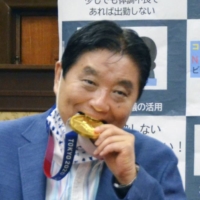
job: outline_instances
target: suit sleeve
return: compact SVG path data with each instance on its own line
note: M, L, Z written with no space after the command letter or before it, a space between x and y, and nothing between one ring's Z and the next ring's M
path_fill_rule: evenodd
M140 171L139 169L138 175L132 186L129 190L127 194L124 199L129 200L186 200L185 192L184 191L182 185L182 183L179 172L177 168L177 164L176 161L170 161L166 167L163 171L161 178L160 176L160 181L159 181L147 173L145 169L144 168L140 166Z

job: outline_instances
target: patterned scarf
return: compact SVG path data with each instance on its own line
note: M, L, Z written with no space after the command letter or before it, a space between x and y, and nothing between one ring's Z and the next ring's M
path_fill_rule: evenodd
M57 108L55 108L50 114L47 118L47 123L49 127L49 128L52 132L54 140L54 146L55 144L53 159L56 163L61 165L62 163L64 152L64 139L66 134L72 130L69 126L68 123L64 124L61 118ZM77 143L76 150L73 162L73 164L76 163L90 162L96 160L98 159L94 157L93 158L92 153L96 147L94 145L90 140L79 135L78 134L78 139Z

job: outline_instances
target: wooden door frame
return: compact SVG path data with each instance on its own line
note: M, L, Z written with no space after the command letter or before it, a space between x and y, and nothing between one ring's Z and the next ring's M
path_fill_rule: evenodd
M53 15L57 14L57 0L0 0L0 68L0 75L1 79L0 94L0 111L43 111L47 109L54 103L55 99L53 91L53 87L54 65L21 65L16 62L16 44L19 44L19 39L17 34L18 29L16 25L17 21L16 17L20 15ZM22 85L27 77L30 77L30 81L27 82L27 85ZM36 87L32 84L37 84L37 87ZM30 88L27 87L30 85ZM11 80L11 76L13 80Z
M0 64L14 64L15 62L16 57L15 53L16 43L16 19L17 13L33 15L36 15L37 13L41 14L42 13L47 15L51 15L51 13L55 13L57 10L57 0L4 0L0 0L0 29L1 27L0 34Z

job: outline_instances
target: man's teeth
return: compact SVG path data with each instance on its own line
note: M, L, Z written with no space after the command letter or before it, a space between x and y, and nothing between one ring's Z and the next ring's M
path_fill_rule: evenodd
M88 118L95 121L100 121L100 120L95 119L91 117L80 111L78 113L81 115L83 115ZM108 123L104 120L101 121L103 124L107 124Z

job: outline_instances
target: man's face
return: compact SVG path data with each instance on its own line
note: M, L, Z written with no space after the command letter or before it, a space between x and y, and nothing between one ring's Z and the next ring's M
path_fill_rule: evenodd
M84 53L71 68L66 75L65 78L62 78L62 71L60 62L56 64L55 72L54 89L57 99L57 106L62 119L64 123L71 117L78 112L81 112L95 119L104 121L109 124L113 124L121 128L125 125L134 104L138 97L139 83L139 73L136 64L126 55L122 56L119 54L115 54L107 50L97 50Z

